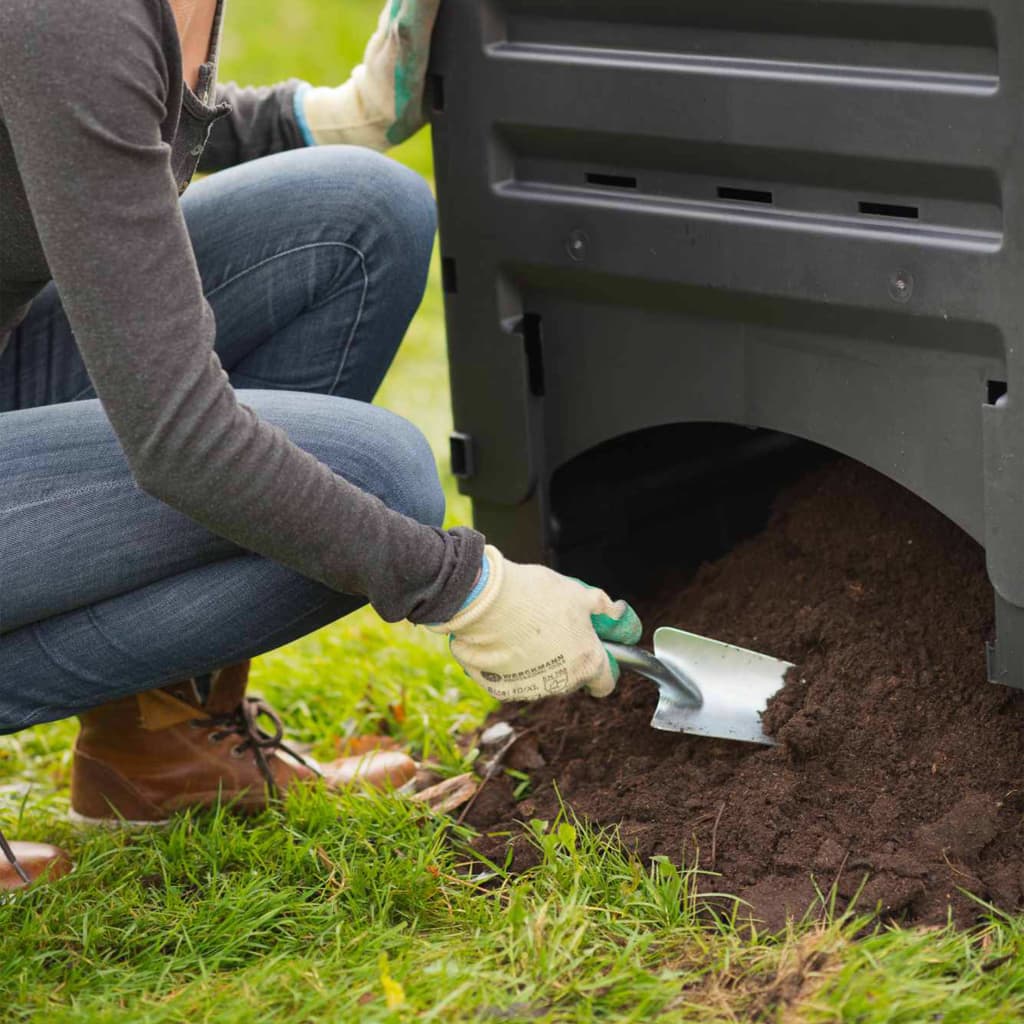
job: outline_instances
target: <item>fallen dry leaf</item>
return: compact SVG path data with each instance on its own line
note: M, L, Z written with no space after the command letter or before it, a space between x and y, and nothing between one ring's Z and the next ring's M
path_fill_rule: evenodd
M437 813L449 813L472 799L479 786L479 782L470 772L434 785L417 793L411 798L417 802L424 803Z

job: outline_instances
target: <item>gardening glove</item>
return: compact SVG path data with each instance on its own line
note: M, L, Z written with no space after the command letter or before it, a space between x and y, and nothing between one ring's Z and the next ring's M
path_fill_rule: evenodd
M451 651L468 675L501 701L534 700L586 687L593 696L604 697L613 692L620 673L619 666L602 645L602 639L634 645L642 633L641 622L628 603L612 601L605 593L539 565L522 565L506 560L495 547L488 545L480 578L467 602L450 622L427 627L437 632L450 634Z
M317 144L355 144L382 151L407 139L424 126L423 97L432 31L441 0L387 0L376 31L367 46L362 63L354 69L348 81L337 88L304 86L296 95L296 112L308 141Z

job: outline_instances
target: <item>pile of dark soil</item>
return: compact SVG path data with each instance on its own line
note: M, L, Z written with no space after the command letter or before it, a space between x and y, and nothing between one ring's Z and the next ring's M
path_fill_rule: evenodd
M533 782L529 796L516 805L508 779L497 777L483 789L467 820L485 832L477 842L486 856L501 857L513 831L514 869L527 867L535 856L516 821L557 815L559 791L576 813L597 824L620 826L622 839L642 856L664 855L718 873L705 881L706 890L731 893L749 902L754 917L774 928L815 903L815 888L836 889L841 909L861 890L855 906L904 923L944 923L949 908L958 924L969 925L982 913L964 889L1006 911L1024 907L1024 695L986 683L984 644L991 634L992 595L979 546L935 510L888 480L852 462L839 461L806 477L779 499L767 529L644 608L647 626L675 625L787 659L798 666L766 715L766 726L781 746L768 748L654 732L648 725L657 697L652 684L627 677L616 695L604 702L578 697L501 711L501 717L531 731L518 745Z

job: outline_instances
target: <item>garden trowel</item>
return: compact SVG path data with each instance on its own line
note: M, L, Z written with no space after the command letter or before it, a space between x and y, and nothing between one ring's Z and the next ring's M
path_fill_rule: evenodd
M651 723L657 729L770 745L777 742L763 732L761 717L770 698L782 688L790 664L761 654L677 629L665 627L654 632L654 654L642 648L606 643L605 647L624 669L632 670L657 684L661 696Z

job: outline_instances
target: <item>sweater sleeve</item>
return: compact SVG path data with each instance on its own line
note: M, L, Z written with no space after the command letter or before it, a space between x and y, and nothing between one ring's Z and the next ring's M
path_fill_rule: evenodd
M221 536L342 592L366 596L385 620L445 621L459 609L479 569L484 541L474 531L442 531L416 523L340 477L238 401L214 351L215 321L204 296L161 133L170 88L166 57L169 9L159 0L5 0L0 7L0 103L39 238L94 386L140 487Z
M214 123L199 169L204 172L212 172L278 152L303 147L307 144L297 117L295 107L295 95L306 83L294 79L268 87L240 87L234 83L217 84L216 102L230 104L230 111Z

